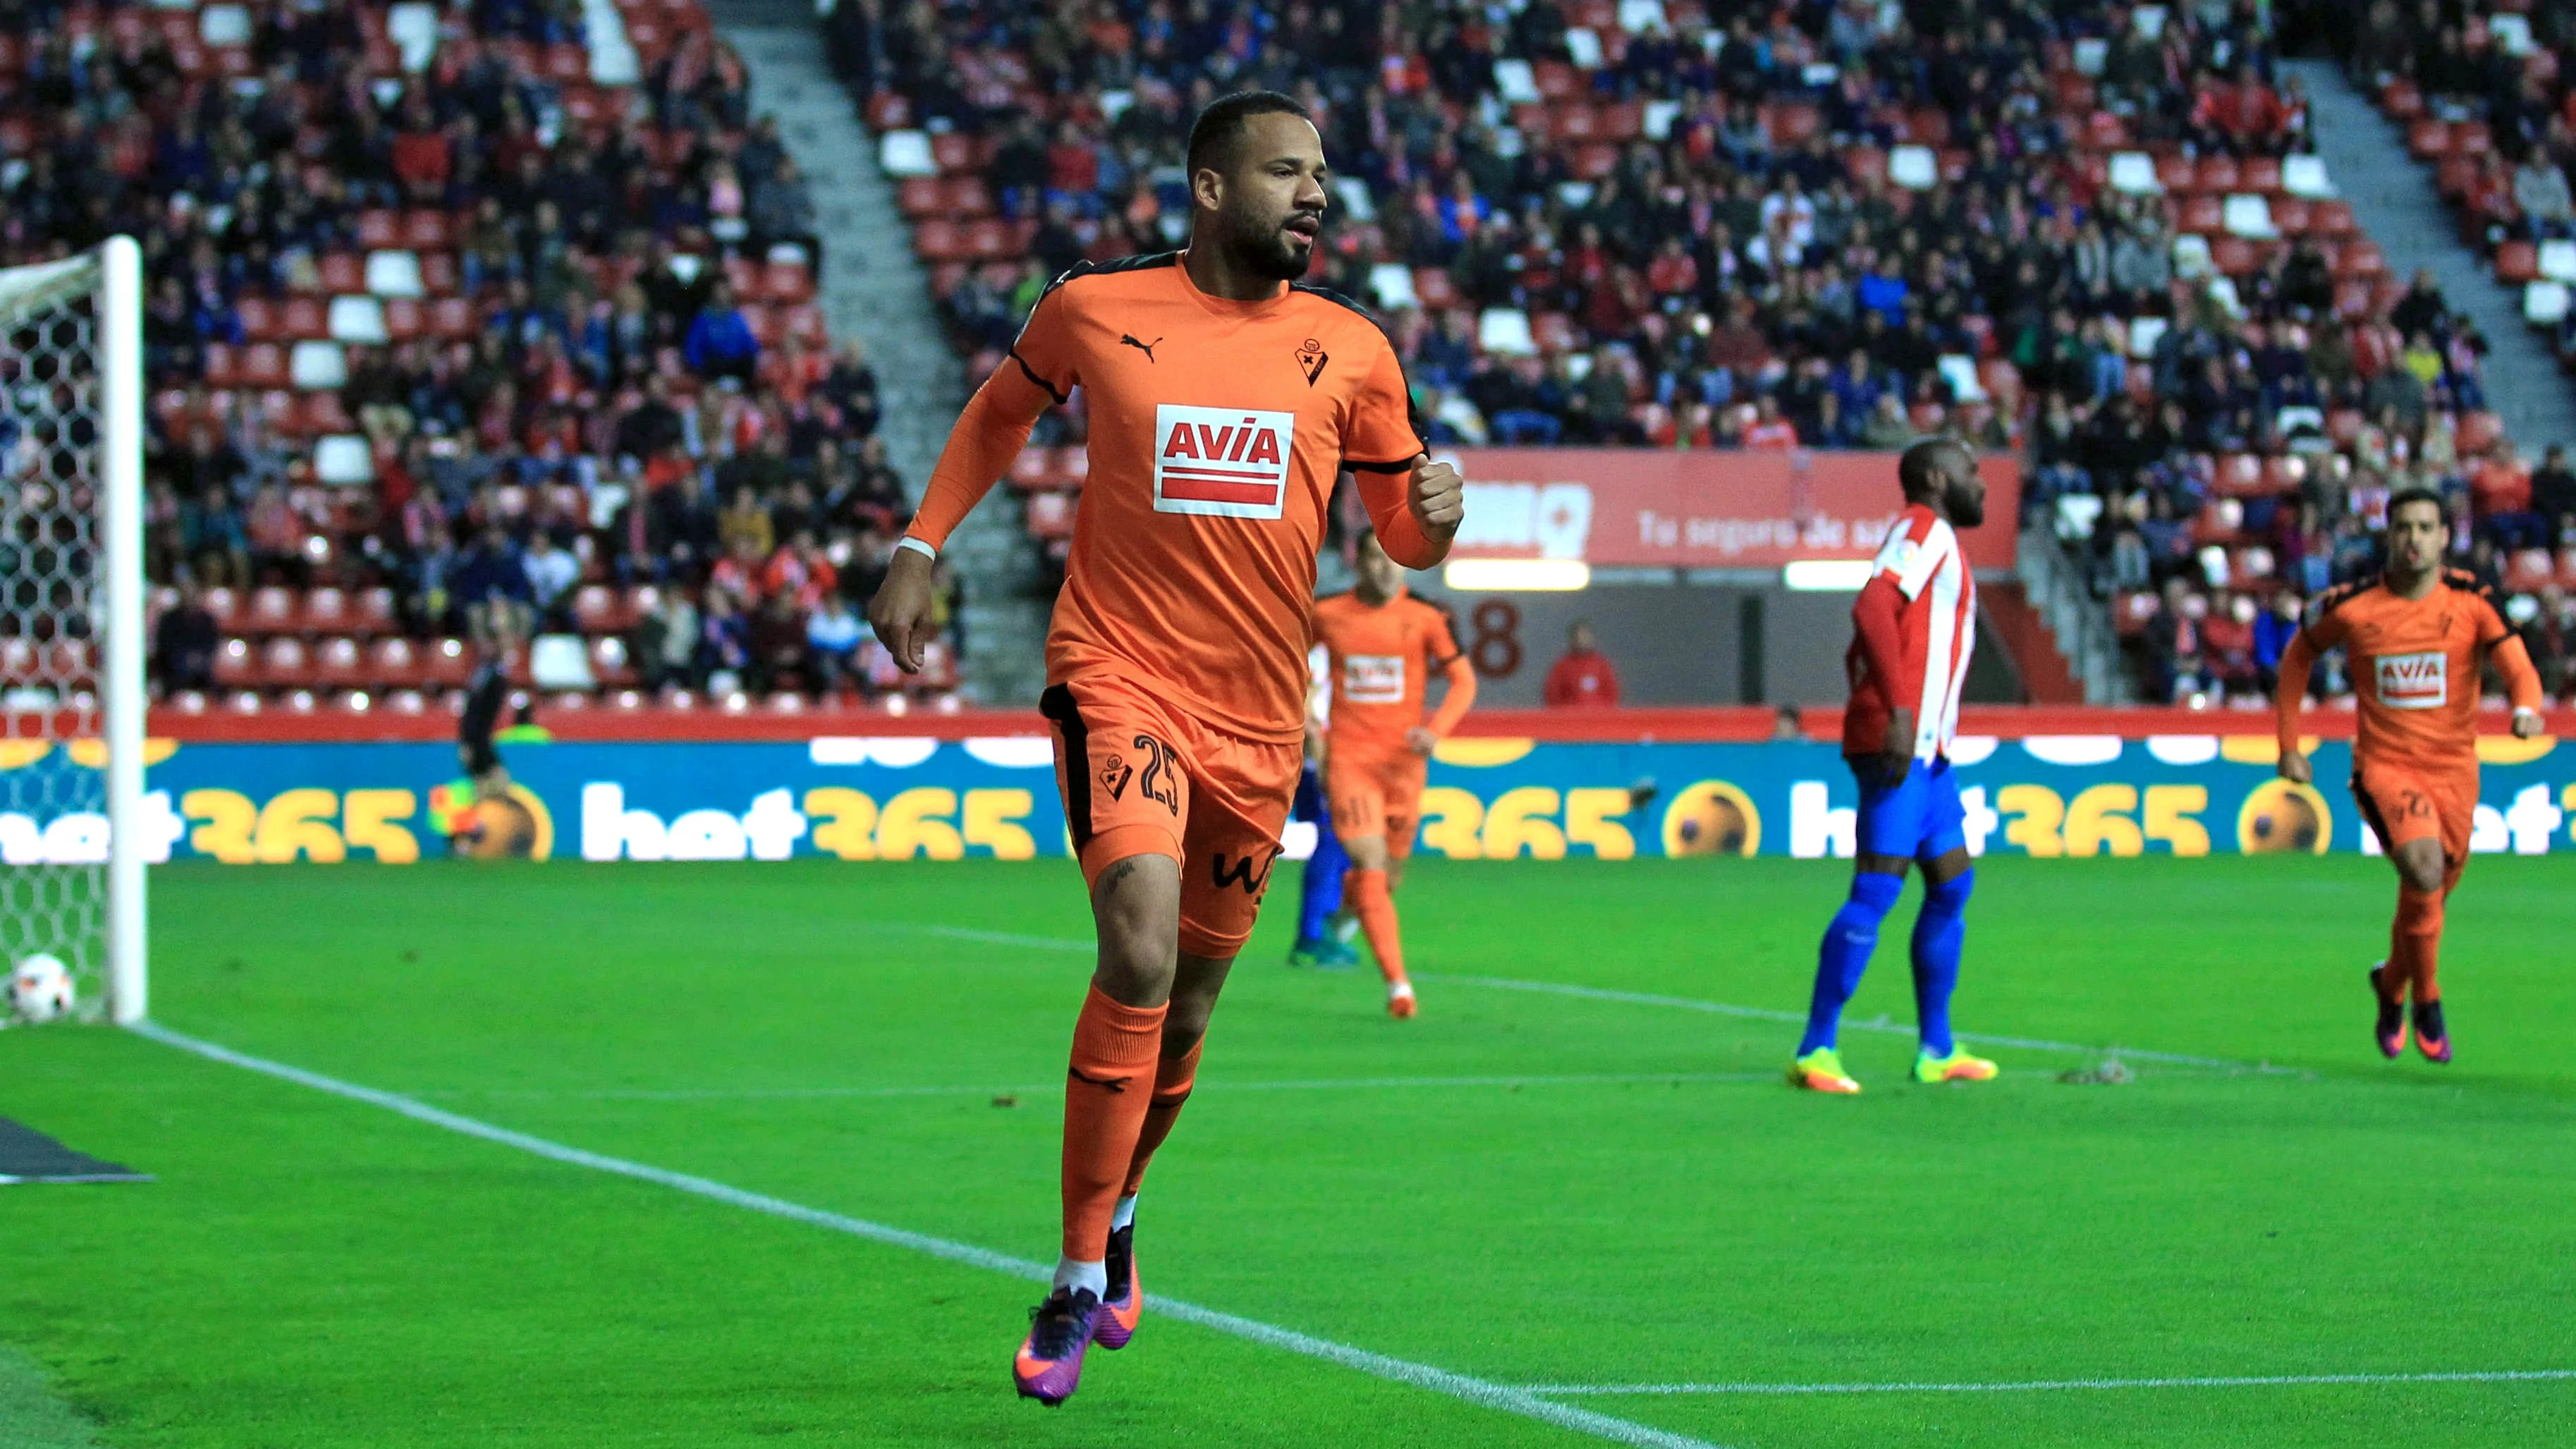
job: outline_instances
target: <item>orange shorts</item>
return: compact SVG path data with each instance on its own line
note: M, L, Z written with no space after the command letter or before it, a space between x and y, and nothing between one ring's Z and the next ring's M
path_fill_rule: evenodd
M1398 745L1391 750L1328 750L1324 780L1326 796L1336 835L1345 841L1384 835L1390 860L1409 857L1418 824L1419 801L1427 780L1428 759Z
M2438 838L2446 860L2455 868L2467 860L2479 791L2479 774L2474 762L2464 768L2437 765L2427 768L2403 761L2364 760L2357 765L2351 786L2361 813L2388 853L2415 839Z
M1249 936L1276 857L1302 766L1302 745L1249 740L1214 728L1154 697L1147 688L1117 677L1091 676L1053 685L1042 694L1041 711L1053 725L1056 767L1070 832L1088 885L1117 860L1143 854L1165 855L1182 868L1178 949L1196 957L1234 956Z

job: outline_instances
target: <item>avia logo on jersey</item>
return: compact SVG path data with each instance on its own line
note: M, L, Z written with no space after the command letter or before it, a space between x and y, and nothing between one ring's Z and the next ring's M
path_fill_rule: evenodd
M2394 709L2434 709L2447 704L2448 660L2444 652L2434 651L2410 654L2378 656L2374 659L2378 698L2383 706Z
M1404 697L1405 683L1405 659L1401 656L1347 655L1344 659L1341 698L1352 703L1401 703Z
M1155 511L1165 513L1263 519L1282 518L1295 423L1295 414L1160 404L1156 420Z

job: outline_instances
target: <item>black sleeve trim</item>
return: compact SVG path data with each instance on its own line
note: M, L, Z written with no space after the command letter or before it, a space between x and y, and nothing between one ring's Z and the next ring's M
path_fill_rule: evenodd
M1408 458L1397 462L1380 462L1345 459L1339 464L1343 470L1384 474L1398 474L1410 472L1414 460Z
M1051 383L1036 372L1013 348L1008 355L1030 382L1048 393L1058 406L1066 405L1069 400L1069 393L1059 390Z

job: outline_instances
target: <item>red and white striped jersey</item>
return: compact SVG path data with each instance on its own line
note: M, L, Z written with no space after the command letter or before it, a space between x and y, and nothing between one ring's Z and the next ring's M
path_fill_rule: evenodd
M1916 724L1914 758L1927 761L1945 754L1956 730L1959 702L1975 638L1975 585L1951 525L1926 505L1910 504L1899 516L1874 562L1872 580L1890 578L1903 600L1897 615L1902 679L1876 678L1857 636L1846 655L1851 697L1845 715L1844 746L1847 756L1882 752L1891 709L1912 704Z

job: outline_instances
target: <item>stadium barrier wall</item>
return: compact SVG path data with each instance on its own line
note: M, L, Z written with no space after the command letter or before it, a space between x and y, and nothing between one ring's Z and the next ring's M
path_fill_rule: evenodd
M504 740L514 803L494 811L481 838L453 839L469 797L451 744L420 739L301 739L248 741L156 734L146 753L145 858L256 863L423 860L452 853L517 855L560 860L1025 858L1069 853L1047 738L1014 714L904 721L849 716L915 731L823 734L809 718L795 737ZM1836 746L1821 739L1747 740L1771 716L1761 711L1650 711L1539 720L1591 739L1485 733L1444 742L1430 770L1418 852L1479 859L1755 854L1827 858L1851 853L1855 789ZM2279 782L2263 717L2150 714L2144 724L2199 723L2198 731L1965 734L1955 757L1979 853L2069 857L2373 849L2347 792L2349 745L2318 739L2315 790ZM2474 849L2529 854L2576 851L2576 746L2488 737ZM0 859L16 864L105 851L104 819L0 815ZM2100 711L2024 711L1990 716L2062 723ZM1312 848L1312 826L1293 825L1282 849L1293 860ZM73 745L75 761L101 760L105 752ZM2350 720L2319 711L2320 727Z

